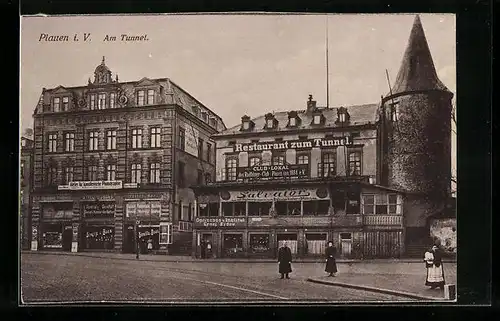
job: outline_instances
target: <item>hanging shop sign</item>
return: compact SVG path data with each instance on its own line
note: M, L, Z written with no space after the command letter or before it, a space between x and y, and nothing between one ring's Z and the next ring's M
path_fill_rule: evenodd
M199 228L202 227L216 227L214 228L223 227L244 227L246 224L246 218L240 217L241 218L223 217L195 217L195 227Z
M87 203L83 205L83 210L84 216L89 218L96 217L94 218L109 217L114 217L115 213L115 203L107 202L93 202L91 203Z
M161 212L161 206L160 201L135 201L131 202L126 202L126 217L151 219L149 218L159 219Z
M342 136L344 137L324 138L320 138L305 140L295 140L279 142L266 142L244 143L238 143L234 144L233 151L236 152L247 152L258 151L277 150L300 149L323 148L328 148L340 146L345 146L352 145L354 140L349 136Z
M111 189L122 189L122 181L75 181L70 183L67 185L59 185L57 190L90 190Z
M238 191L227 191L221 192L221 200L224 202L234 202L255 201L267 202L275 200L276 201L290 201L313 200L320 200L328 198L328 189L325 188L311 189L304 188L306 189L294 189L272 190L260 190Z
M150 228L146 229L142 228L143 229L138 232L138 236L139 238L152 237L159 237L160 231L159 227L156 228Z
M265 178L272 179L300 178L308 177L309 169L307 164L295 164L291 165L260 165L249 167L241 167L237 168L237 179L261 179Z

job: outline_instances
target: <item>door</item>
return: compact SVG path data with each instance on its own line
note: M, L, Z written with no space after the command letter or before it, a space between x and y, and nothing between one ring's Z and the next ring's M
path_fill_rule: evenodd
M62 247L63 251L71 251L72 241L72 227L70 226L66 226L63 232L62 239Z
M341 254L343 258L344 257L350 257L352 252L352 233L340 233Z
M134 244L135 246L134 233L134 226L132 225L126 225L125 227L125 231L123 249L124 253L135 253Z

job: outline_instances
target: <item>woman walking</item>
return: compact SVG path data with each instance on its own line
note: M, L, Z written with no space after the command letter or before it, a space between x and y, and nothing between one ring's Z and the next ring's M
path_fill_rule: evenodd
M325 252L326 252L326 264L325 271L330 274L328 275L331 277L335 276L335 273L337 273L337 269L335 257L336 253L336 249L333 245L333 241L328 241L328 246Z
M435 244L430 250L425 253L424 260L426 264L427 274L425 286L430 286L431 289L438 287L441 289L444 289L445 282L443 265L442 262L442 255L440 250Z

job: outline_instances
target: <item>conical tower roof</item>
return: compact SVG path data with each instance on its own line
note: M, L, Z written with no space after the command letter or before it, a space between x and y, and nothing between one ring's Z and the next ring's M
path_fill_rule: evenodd
M417 15L415 18L406 49L402 61L401 65L394 84L392 88L392 94L397 94L405 92L428 90L436 90L449 91L445 85L440 81L438 77L419 16Z

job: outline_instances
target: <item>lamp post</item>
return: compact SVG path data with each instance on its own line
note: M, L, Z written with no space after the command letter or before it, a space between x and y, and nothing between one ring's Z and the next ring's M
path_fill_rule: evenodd
M139 259L140 246L139 245L139 234L138 229L139 219L138 221L137 216L136 214L136 218L134 227L135 241L136 259Z

